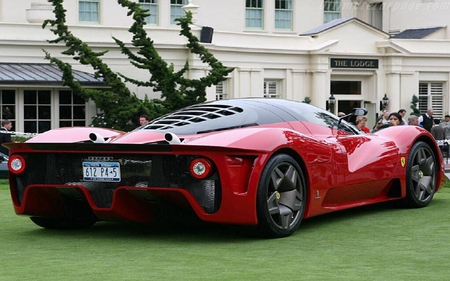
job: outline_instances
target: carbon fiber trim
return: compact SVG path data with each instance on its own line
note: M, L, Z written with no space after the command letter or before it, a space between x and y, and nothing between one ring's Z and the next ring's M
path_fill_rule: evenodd
M15 178L15 184L19 202L21 202L25 188L31 184L70 185L83 186L89 191L97 207L106 208L111 206L114 192L117 187L122 186L153 187L182 188L190 192L206 212L211 213L217 212L220 206L221 198L221 192L220 181L217 173L205 180L197 180L189 175L189 163L195 156L154 155L146 154L137 155L115 154L94 155L102 160L107 159L120 163L121 171L121 182L101 182L83 181L82 161L92 161L93 154L51 153L25 153L21 155L25 158L27 165L26 171Z

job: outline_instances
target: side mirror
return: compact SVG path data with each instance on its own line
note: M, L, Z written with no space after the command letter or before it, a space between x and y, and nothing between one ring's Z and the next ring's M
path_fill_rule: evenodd
M358 116L363 116L367 114L368 112L366 108L354 108L353 111L353 115Z
M366 108L354 108L352 112L346 115L339 118L338 124L339 126L341 122L344 118L347 122L354 123L355 123L356 117L357 116L363 116L367 114L368 112Z

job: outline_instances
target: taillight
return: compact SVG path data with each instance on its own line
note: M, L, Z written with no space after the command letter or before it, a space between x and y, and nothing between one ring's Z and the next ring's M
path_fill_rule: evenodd
M211 175L213 168L213 167L210 161L204 158L197 158L193 160L192 160L190 164L190 174L194 177L198 179L202 179L206 178Z
M11 173L18 174L22 173L25 169L26 165L25 160L22 156L18 155L14 155L10 157L8 163L8 168Z

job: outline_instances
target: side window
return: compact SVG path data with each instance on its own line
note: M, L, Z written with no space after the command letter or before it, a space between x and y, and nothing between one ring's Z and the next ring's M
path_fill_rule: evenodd
M226 81L220 81L216 86L216 100L228 99L229 97L228 98L227 86Z
M258 29L262 29L263 27L263 16L264 12L263 5L263 0L246 0L246 28Z
M24 124L25 132L36 133L41 133L46 131L51 128L51 90L25 90L24 93Z
M361 132L352 125L344 121L343 121L339 124L338 129L352 135L361 134Z
M301 103L298 103L296 107L294 102L290 106L290 110L292 110L294 115L301 121L305 121L311 123L331 128L335 128L348 134L355 135L362 134L358 129L351 124L343 120L339 123L339 118L329 112L319 108Z
M330 22L330 21L341 18L341 0L324 0L324 23Z
M170 11L171 20L171 24L175 25L176 24L175 19L183 17L185 14L183 9L181 8L186 5L187 5L187 0L171 0Z
M16 91L14 90L2 89L4 90L0 90L0 100L2 119L4 119L12 121L16 119L16 114L15 116L16 109L16 105L15 101Z
M69 90L59 90L59 127L85 126L86 126L86 101L82 98Z
M264 85L263 89L264 89L263 97L266 98L279 98L281 97L280 90L280 86L278 81L272 81L274 80L269 81L265 80L267 81L264 81Z
M291 30L292 28L292 0L276 0L275 3L275 28L278 29Z
M145 18L146 23L156 25L158 24L158 0L139 0L140 5L142 9L144 9L148 10L149 16Z
M439 118L443 118L445 114L444 113L444 87L443 83L439 82L419 82L419 109L421 113L425 113L429 108L433 108L434 112L434 117Z
M79 3L79 21L85 23L99 23L100 21L100 5L99 0L80 0Z

